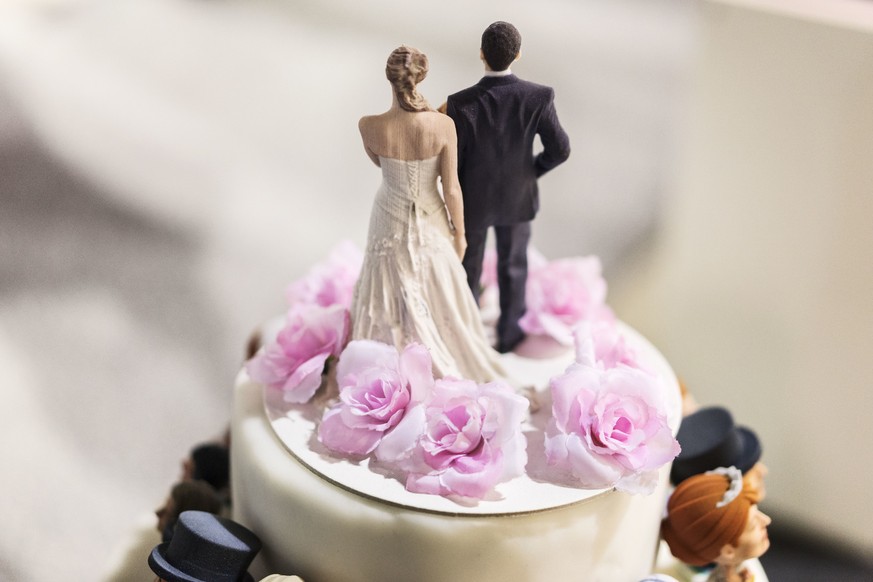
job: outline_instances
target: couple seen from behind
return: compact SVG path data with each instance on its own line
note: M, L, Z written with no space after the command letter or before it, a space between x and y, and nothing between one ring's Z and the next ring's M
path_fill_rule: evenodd
M390 53L385 72L393 90L392 107L383 114L363 117L358 124L367 154L382 171L383 180L374 200L364 260L351 311L353 339L379 340L401 349L416 341L429 349L435 374L486 382L507 378L498 354L512 351L525 337L518 323L525 310L525 289L531 222L539 207L537 178L569 158L569 139L557 119L552 88L519 79L509 67L520 56L521 37L517 29L507 22L494 22L482 34L481 55L487 73L478 83L447 98L446 115L433 110L416 89L428 72L428 57L414 48L402 46ZM487 340L477 305L487 231L493 226L495 232L500 309L496 351ZM534 137L539 135L543 150L534 156Z

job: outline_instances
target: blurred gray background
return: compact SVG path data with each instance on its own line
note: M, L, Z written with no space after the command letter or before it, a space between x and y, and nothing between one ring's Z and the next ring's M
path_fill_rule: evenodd
M571 161L541 180L542 211L534 226L534 243L548 258L595 253L602 258L618 313L660 345L703 404L722 403L764 436L771 506L801 531L827 531L821 538L858 554L871 552L869 504L860 516L850 499L827 515L806 514L810 501L790 486L796 466L827 474L828 455L800 460L778 422L771 426L752 393L722 389L725 381L687 320L664 321L663 313L678 313L678 293L664 299L664 277L679 286L708 276L705 270L663 274L662 264L690 245L668 234L699 220L683 206L681 192L702 187L683 168L706 162L689 154L685 144L700 147L711 93L724 79L699 74L721 53L710 40L726 21L737 22L732 3L667 0L445 2L224 0L18 0L0 4L0 371L1 513L8 525L0 530L0 580L105 579L138 527L148 530L190 447L221 435L229 419L232 385L251 329L284 310L283 289L344 237L362 246L379 173L364 154L356 128L359 116L384 111L391 102L383 64L390 50L405 42L428 53L432 71L420 89L434 106L482 76L477 46L482 29L495 19L512 20L524 35L522 59L512 68L519 76L555 87L558 113L573 142ZM846 474L869 492L872 484L867 469ZM734 356L743 359L743 338L728 335ZM868 431L855 446L871 445ZM862 38L860 63L869 54ZM859 380L849 390L870 388Z

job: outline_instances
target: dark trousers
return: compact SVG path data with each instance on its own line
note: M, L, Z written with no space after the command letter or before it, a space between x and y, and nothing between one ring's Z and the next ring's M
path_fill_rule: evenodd
M527 277L527 250L531 235L531 221L505 226L494 226L497 252L497 277L500 301L500 314L497 325L498 351L506 351L518 344L526 336L517 323L526 311L525 289ZM487 231L486 229L470 229L466 231L467 248L463 261L469 285L478 304L480 292L480 284Z

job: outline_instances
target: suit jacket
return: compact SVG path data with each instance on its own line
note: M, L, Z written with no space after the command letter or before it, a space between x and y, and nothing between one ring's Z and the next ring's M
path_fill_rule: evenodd
M464 201L466 228L485 228L495 225L508 225L532 220L539 208L537 178L566 160L570 152L569 138L559 123L554 106L554 92L552 88L522 80L514 75L498 77L485 76L475 85L450 96L447 101L447 114L454 120L458 138L458 173ZM537 155L533 154L534 137L539 134L544 150Z

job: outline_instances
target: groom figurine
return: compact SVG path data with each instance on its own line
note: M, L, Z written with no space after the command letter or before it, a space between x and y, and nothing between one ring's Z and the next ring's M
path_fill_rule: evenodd
M520 57L521 35L511 23L499 21L490 25L482 35L480 56L485 66L485 75L476 85L449 96L445 112L454 120L458 141L458 175L463 194L467 247L463 263L474 298L479 300L482 265L488 227L494 227L497 250L497 272L500 302L500 316L497 323L498 351L505 353L516 347L526 336L518 324L525 311L525 288L527 276L527 249L531 234L531 222L539 207L537 178L568 159L570 151L569 138L559 123L554 106L554 92L552 88L522 80L510 72L509 66ZM543 151L534 156L533 145L536 134L540 136Z

